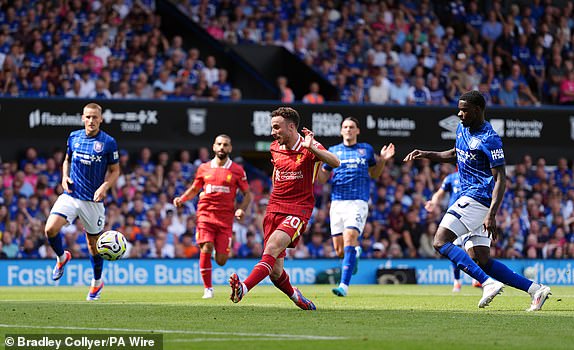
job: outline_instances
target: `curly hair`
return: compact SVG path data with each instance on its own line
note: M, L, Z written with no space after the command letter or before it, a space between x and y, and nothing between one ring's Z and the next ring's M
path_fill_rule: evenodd
M280 116L289 121L295 124L297 128L299 127L300 119L299 113L294 109L290 107L279 107L271 113L271 118Z
M473 90L465 93L460 96L459 101L465 101L470 104L480 108L481 112L485 110L486 102L484 96L477 90Z

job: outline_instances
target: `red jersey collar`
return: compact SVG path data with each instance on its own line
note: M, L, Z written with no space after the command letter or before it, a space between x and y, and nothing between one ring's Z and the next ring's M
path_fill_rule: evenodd
M296 151L300 151L302 147L301 145L304 140L304 139L299 133L298 135L298 139L294 145L291 149L291 150ZM282 145L281 144L280 149L287 150L286 145Z
M218 164L216 158L212 159L210 163L211 163L211 168L217 168L221 167ZM229 157L226 162L221 168L229 169L232 163L232 161Z

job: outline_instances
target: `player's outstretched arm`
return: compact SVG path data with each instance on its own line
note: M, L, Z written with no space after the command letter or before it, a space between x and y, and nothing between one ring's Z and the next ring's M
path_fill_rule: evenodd
M185 202L193 198L199 193L200 189L200 188L195 187L192 185L180 196L174 198L173 201L173 205L177 208L181 207Z
M452 149L440 152L434 151L425 151L416 149L410 152L403 160L405 162L413 160L426 158L436 162L447 163L452 163L456 161L456 151L454 147Z
M371 178L376 179L381 176L385 165L388 160L392 158L395 154L395 147L393 143L389 143L391 144L383 146L380 152L380 156L377 160L377 163L373 166L369 168L369 174Z
M492 195L492 200L491 205L489 209L488 214L484 222L484 227L488 234L495 242L498 237L498 233L496 227L496 215L503 199L506 185L506 174L504 165L500 165L491 169L493 176L495 179L495 184Z
M95 202L99 202L104 200L107 192L116 182L119 177L121 170L118 162L114 164L110 164L107 171L104 182L97 189L94 194L93 201Z
M310 130L306 128L303 128L302 131L305 136L305 138L301 145L309 150L316 155L319 160L327 164L332 168L336 168L336 167L340 166L340 161L336 155L324 149L320 149L315 145L314 140L314 133Z

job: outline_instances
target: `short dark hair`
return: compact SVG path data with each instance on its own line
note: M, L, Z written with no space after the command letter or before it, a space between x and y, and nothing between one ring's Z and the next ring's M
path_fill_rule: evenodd
M342 121L341 126L345 121L349 121L347 120L354 122L357 128L360 128L360 125L358 119L354 117L348 117L346 118Z
M476 90L472 90L467 92L460 96L459 101L465 101L475 106L479 107L481 111L484 111L486 104L486 102L484 96L480 92Z
M271 113L271 118L280 116L286 119L295 124L297 128L299 127L300 119L298 112L294 109L290 107L279 107Z
M219 137L228 139L231 144L231 137L226 134L220 134L216 136L214 140L214 143L216 139L219 138Z

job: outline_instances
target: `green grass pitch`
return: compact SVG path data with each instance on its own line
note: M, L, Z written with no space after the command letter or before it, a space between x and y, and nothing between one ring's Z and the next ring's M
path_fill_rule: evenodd
M238 304L233 304L228 297L229 287L215 286L215 299L202 300L202 287L120 287L106 285L100 301L85 302L87 287L12 287L0 288L0 334L13 333L83 333L111 334L156 332L164 334L164 349L329 349L538 349L574 349L574 287L553 287L553 294L540 312L530 313L523 311L529 306L530 297L525 293L506 287L503 294L496 297L487 309L478 309L477 304L482 291L465 285L460 293L451 293L451 286L381 285L351 285L349 297L341 298L331 294L331 285L300 286L303 294L314 301L318 311L301 311L281 292L270 286L258 286Z

